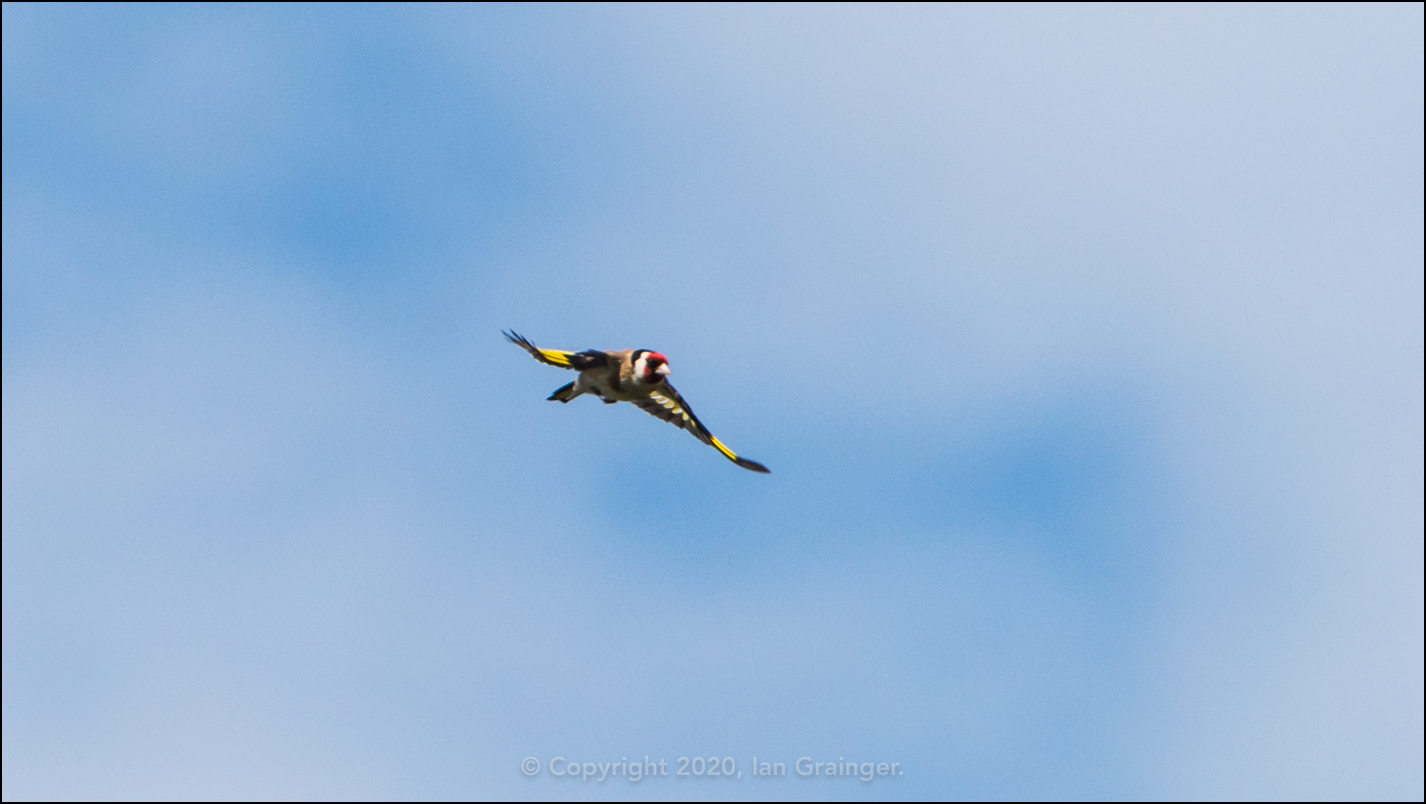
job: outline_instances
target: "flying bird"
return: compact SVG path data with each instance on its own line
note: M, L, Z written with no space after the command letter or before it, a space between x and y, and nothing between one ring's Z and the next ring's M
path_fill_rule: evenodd
M503 333L507 339L524 349L541 363L580 372L575 380L556 390L547 400L565 403L583 394L595 395L607 404L626 401L657 417L689 431L702 442L713 447L740 467L762 473L770 473L765 466L736 454L710 433L667 379L670 370L667 357L660 353L644 349L613 351L590 350L575 352L542 349L513 331Z

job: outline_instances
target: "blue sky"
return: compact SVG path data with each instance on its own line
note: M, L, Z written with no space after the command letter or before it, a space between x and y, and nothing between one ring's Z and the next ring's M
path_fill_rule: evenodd
M1423 794L1423 19L1420 5L1220 7L35 6L5 3L3 14L3 778L4 798L1420 798ZM774 472L756 476L632 407L543 401L568 378L502 341L507 327L555 349L651 347L669 355L678 387L717 435ZM571 780L549 775L550 758L609 763L648 756L784 761L788 777ZM901 763L896 777L800 779L791 768L799 757Z

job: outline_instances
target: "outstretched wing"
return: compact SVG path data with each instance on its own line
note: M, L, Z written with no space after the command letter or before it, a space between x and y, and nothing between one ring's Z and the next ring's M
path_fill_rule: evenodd
M633 401L632 404L653 415L687 430L704 443L712 446L730 460L739 466L756 472L771 473L768 469L760 463L740 457L714 437L699 420L675 389L666 382L646 398Z
M539 348L522 336L511 331L502 333L508 340L523 348L539 361L546 364L567 369L575 368L572 359L576 353L565 351L543 349Z

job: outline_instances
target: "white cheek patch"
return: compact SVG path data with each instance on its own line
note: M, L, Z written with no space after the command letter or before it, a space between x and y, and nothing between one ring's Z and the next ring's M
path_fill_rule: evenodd
M633 373L636 382L647 385L656 385L671 372L666 362L661 362L654 366L650 366L648 355L642 355L633 363Z
M659 369L655 369L651 372L647 357L642 355L635 363L635 367L634 374L638 382L646 384L657 383L659 375L658 373Z

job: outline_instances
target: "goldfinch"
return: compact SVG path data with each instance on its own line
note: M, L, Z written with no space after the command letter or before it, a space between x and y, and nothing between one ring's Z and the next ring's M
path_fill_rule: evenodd
M739 466L756 472L769 473L768 469L760 463L738 456L709 432L674 388L666 381L670 371L667 357L660 353L644 349L613 351L590 350L575 352L541 349L517 333L504 332L505 337L531 354L536 360L549 365L578 371L580 375L574 381L556 390L548 399L565 403L583 394L595 395L607 404L626 401L657 417L686 430Z

